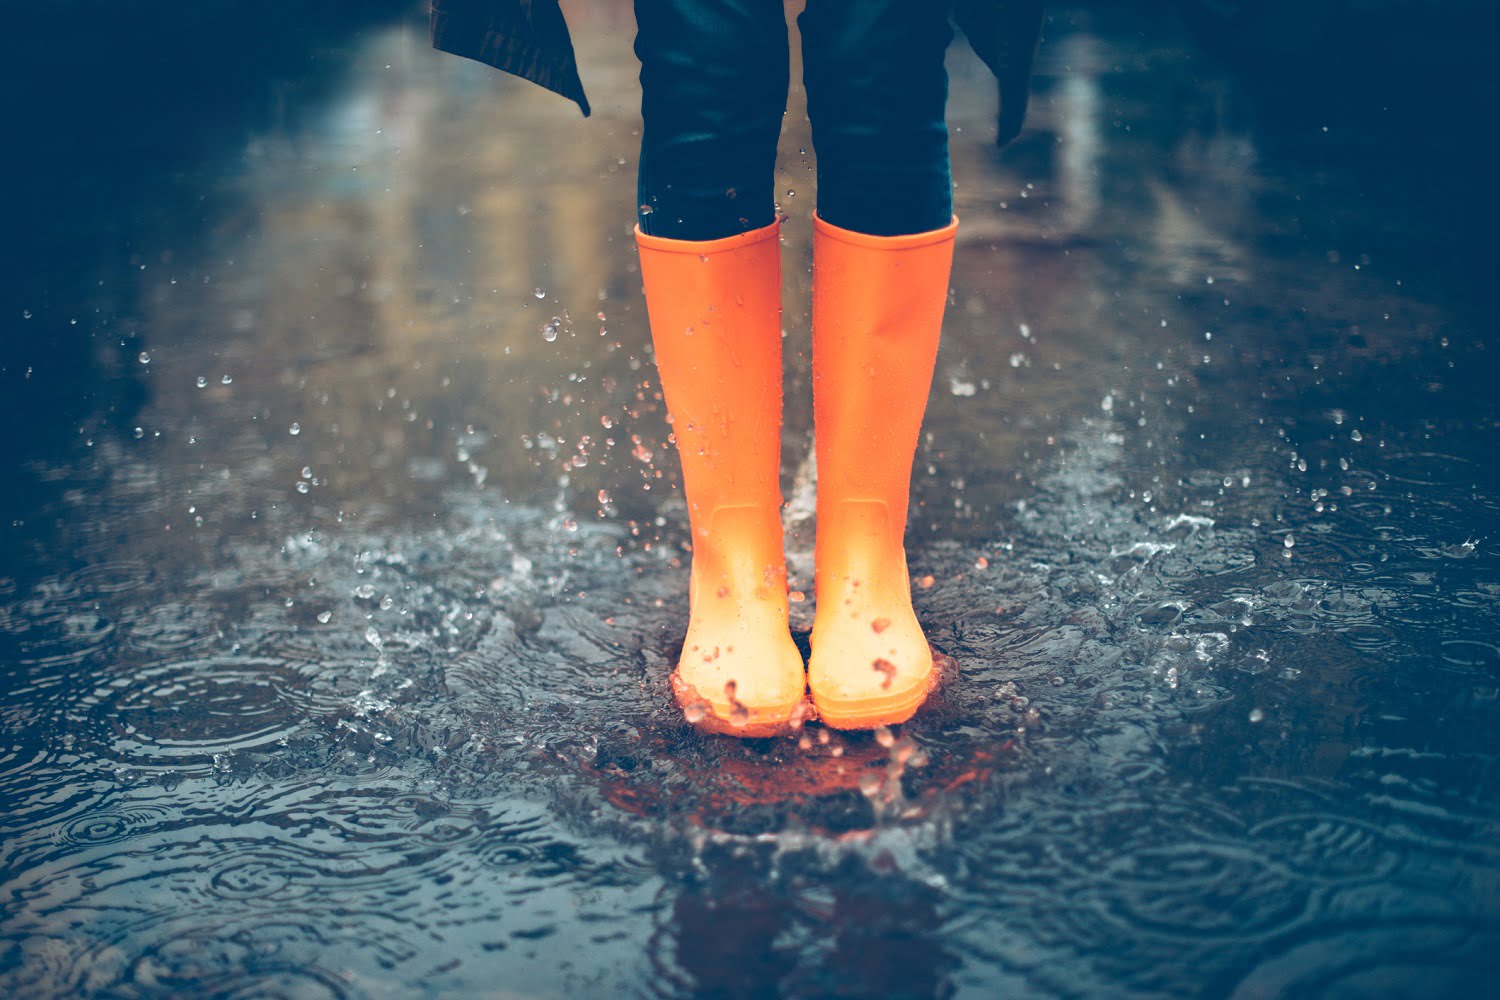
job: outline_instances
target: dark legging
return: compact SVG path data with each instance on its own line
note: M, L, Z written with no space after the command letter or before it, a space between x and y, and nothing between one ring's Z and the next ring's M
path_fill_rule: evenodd
M789 47L783 0L635 0L638 30L635 46L641 65L644 125L639 176L640 226L645 233L673 239L710 240L757 229L774 221L774 160L789 84ZM952 36L945 3L935 0L809 0L798 21L803 41L804 78L817 163L817 212L824 220L842 228L882 236L926 232L948 224L952 215L944 55Z

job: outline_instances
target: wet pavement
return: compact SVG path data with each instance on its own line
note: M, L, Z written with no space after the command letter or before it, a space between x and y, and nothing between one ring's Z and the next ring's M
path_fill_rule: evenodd
M1214 58L1171 16L1060 6L1048 30L1028 133L1002 154L991 149L993 94L980 65L956 45L951 60L959 247L937 376L916 468L909 546L918 614L960 674L900 733L740 742L693 733L672 708L665 678L686 621L686 516L654 374L631 236L637 117L628 5L598 4L574 18L595 114L428 48L419 20L370 21L283 56L211 125L191 106L113 161L81 157L40 252L10 268L5 417L15 451L0 498L0 992L14 996L836 995L1349 997L1476 994L1500 972L1500 581L1494 323L1478 280L1488 265L1465 174L1391 161L1381 128L1289 110ZM787 218L787 400L784 483L799 642L811 623L809 299L811 168L807 127L794 93L777 186Z

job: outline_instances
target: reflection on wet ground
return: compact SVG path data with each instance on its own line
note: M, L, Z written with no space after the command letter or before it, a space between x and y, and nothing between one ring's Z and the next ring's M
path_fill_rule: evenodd
M953 119L962 245L917 475L910 549L919 611L961 674L904 733L741 742L693 734L670 707L665 678L684 619L686 519L656 387L631 243L635 109L628 5L599 5L577 25L597 115L586 124L563 102L428 50L419 25L400 22L318 50L329 81L248 121L232 146L147 165L132 198L89 210L72 284L53 275L13 329L87 332L73 375L30 371L67 426L17 425L24 463L7 491L0 592L1 987L8 996L593 994L1406 996L1474 993L1500 971L1495 722L1500 706L1500 589L1491 320L1423 251L1422 214L1366 201L1371 166L1358 150L1280 135L1171 21L1064 8L1049 28L1030 132L1002 155L988 148L992 96L977 62L955 49ZM807 314L811 189L806 122L789 114L778 187L788 222L786 489L795 583L811 583Z

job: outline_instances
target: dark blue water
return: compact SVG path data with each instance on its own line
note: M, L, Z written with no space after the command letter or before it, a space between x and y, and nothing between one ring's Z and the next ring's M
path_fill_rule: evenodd
M1360 80L1319 105L1286 76L1244 74L1228 38L1197 34L1158 7L1060 7L1048 29L1029 133L1002 155L988 148L993 97L977 62L955 49L952 119L961 232L948 319L916 475L909 550L918 612L959 676L900 732L741 742L693 733L672 707L666 681L685 622L686 520L654 375L630 236L636 118L628 6L601 4L575 18L596 117L584 124L564 102L427 49L420 22L370 20L264 38L248 83L154 91L164 110L98 126L120 155L58 140L44 161L73 194L25 207L46 232L8 268L4 385L12 455L0 499L0 993L12 996L750 995L1391 997L1479 995L1500 973L1500 485L1487 191L1459 155L1473 95L1455 91L1423 117L1353 102ZM788 230L786 516L800 638L812 621L807 317L812 189L806 122L793 108L777 179ZM1424 158L1393 151L1385 114L1427 143Z

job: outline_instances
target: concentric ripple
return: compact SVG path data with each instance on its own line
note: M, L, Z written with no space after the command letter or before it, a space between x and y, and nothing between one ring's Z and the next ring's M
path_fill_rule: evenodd
M173 816L173 811L161 805L137 803L124 803L97 810L91 810L65 824L56 834L56 840L59 845L70 848L92 848L124 841L140 833L153 830Z
M318 698L297 665L273 659L223 656L176 661L142 668L92 693L90 712L114 733L114 752L123 759L140 762L190 759L268 747L294 734L312 718L335 708L337 703Z
M133 647L149 653L172 653L207 643L215 637L217 621L214 613L201 604L181 601L170 601L151 607L129 624L129 642Z

